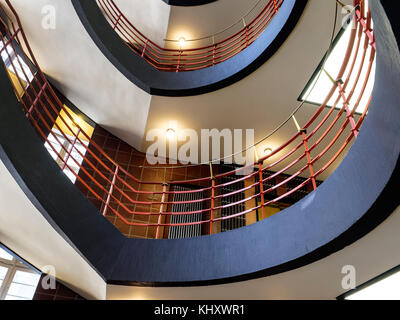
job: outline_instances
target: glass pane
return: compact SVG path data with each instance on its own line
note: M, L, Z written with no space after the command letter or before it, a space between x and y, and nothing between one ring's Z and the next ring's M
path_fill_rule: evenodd
M39 280L40 276L39 274L27 272L19 271L17 271L14 277L13 282L19 283L32 286L36 286Z
M360 66L363 61L363 56L360 52L361 48L357 53L356 46L351 53L350 63L354 59L356 52L355 66L349 78L349 92L359 75L359 79L349 102L350 111L357 106L355 104L361 95L362 93L362 97L358 104L356 111L358 113L363 113L368 104L371 93L373 89L375 76L376 62L372 64L371 72L364 92L363 89L364 79L366 79L368 74L368 66L369 56L371 52L371 48L368 49L364 63L360 69ZM352 25L349 25L337 42L326 61L324 69L330 74L331 78L336 79L337 77L338 68L342 63L346 52L352 29ZM328 75L323 70L319 77L315 79L301 99L304 99L308 102L319 105L323 103L328 93L334 85ZM328 106L332 106L339 95L337 90L328 103ZM344 81L349 75L350 68L348 66L342 78ZM340 99L336 107L338 109L342 108L343 103Z
M68 160L68 165L72 167L73 166L77 166L77 163L81 164L83 162L83 158L76 153L71 153L71 155Z
M381 280L370 285L365 288L358 291L345 298L348 300L400 300L400 294L399 290L400 282L400 272L398 272Z
M0 249L0 258L8 260L12 260L13 258L14 257L7 252L1 248Z
M25 81L30 83L33 78L33 75L27 64L26 64L20 56L16 57L14 57L13 62L14 66L15 66L19 77Z
M64 138L58 129L54 128L48 137L49 142L53 145L64 161L68 158L64 172L74 184L76 180L76 176L72 172L78 173L80 169L79 167L82 163L84 159L83 158L87 150L87 146L90 144L86 141L82 141L82 143L77 139L73 148L71 148L72 145ZM52 149L46 141L45 146L51 155L55 160L61 160ZM70 142L74 142L75 137L67 134L66 135ZM55 136L59 139L59 142L56 141ZM70 155L67 154L71 151ZM66 148L64 150L63 146Z
M9 295L7 295L5 299L6 300L31 300L32 298L30 299L17 296Z
M7 293L6 300L19 300L23 299L28 300L32 299L36 289L38 283L41 275L34 273L21 271L17 271L14 277L9 289Z
M12 283L7 294L16 297L20 297L26 299L32 299L36 289L36 287L25 285L14 283Z
M76 179L76 177L67 167L64 171L64 172L71 181L71 182L75 183Z
M4 280L5 277L8 271L8 268L1 266L0 267L0 279L1 281Z

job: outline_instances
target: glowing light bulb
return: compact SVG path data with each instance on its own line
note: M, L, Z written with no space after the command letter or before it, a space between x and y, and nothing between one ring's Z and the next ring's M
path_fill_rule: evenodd
M166 135L168 140L171 140L175 138L175 130L171 128L167 129Z
M270 148L265 148L264 151L264 155L267 156L271 154L273 150Z
M180 37L182 38L179 38L179 44L181 50L184 46L185 44L185 40L186 41L184 37Z

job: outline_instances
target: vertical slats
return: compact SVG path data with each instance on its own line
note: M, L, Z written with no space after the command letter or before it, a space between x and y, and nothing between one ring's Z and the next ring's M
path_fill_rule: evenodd
M168 238L173 239L201 236L201 224L195 224L197 225L174 226L170 227L169 230ZM185 224L202 221L202 213L195 213L197 214L179 215L172 215L170 222L172 224L178 224L183 223ZM202 208L202 202L193 202L186 204L172 204L172 212L181 212L201 210ZM198 200L204 198L204 192L199 192L197 193L178 193L173 196L173 202L186 201L191 201ZM173 191L187 191L194 190L194 188L190 188L186 186L175 186Z
M225 220L221 220L221 232L232 230L239 228L245 225L246 216L240 216ZM245 211L245 205L246 204L242 203L237 205L231 206L227 208L221 209L221 217L225 217L241 212ZM237 202L245 198L244 192L240 192L221 199L221 205L225 205L231 203ZM232 184L228 186L221 189L221 194L227 194L244 188L244 182L240 180L240 182ZM229 176L223 177L221 182L222 184L240 178L236 175ZM233 166L223 165L223 170L230 171L236 168Z

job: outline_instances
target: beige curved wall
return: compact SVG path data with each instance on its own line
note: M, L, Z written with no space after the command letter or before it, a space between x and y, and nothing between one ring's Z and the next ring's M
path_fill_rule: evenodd
M2 162L0 161L0 242L5 245L34 266L39 269L50 265L55 267L56 273L56 277L63 283L82 296L87 299L105 299L106 295L106 284L96 271L76 252L74 248L63 239L47 221L26 196Z

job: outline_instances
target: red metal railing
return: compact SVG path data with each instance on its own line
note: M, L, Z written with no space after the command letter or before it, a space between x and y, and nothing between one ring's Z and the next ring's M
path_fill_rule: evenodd
M255 41L266 28L274 16L276 15L284 0L259 0L251 12L253 12L260 4L264 6L248 24L246 21L247 15L238 22L244 26L239 30L221 40L216 42L216 37L220 37L237 27L237 23L214 35L198 39L185 40L185 43L204 43L205 40L211 44L196 46L193 48L183 48L179 47L179 40L166 40L176 44L177 48L165 48L157 44L148 38L133 25L120 10L113 0L97 0L98 4L114 29L135 54L139 55L158 70L174 72L189 71L207 68L227 60L245 49Z
M305 186L310 185L314 190L317 186L316 181L327 169L337 165L353 138L357 136L368 110L370 99L361 115L356 116L355 112L364 97L375 57L375 44L370 13L363 0L354 0L356 7L349 41L345 55L331 88L324 101L304 125L300 125L293 114L293 123L287 122L294 130L292 137L268 155L261 158L255 163L239 170L251 169L250 173L228 182L221 182L223 178L233 176L238 172L234 170L225 173L213 174L213 165L210 163L210 174L206 177L182 181L143 181L135 177L122 165L113 160L84 130L64 106L48 83L33 54L25 35L20 21L9 0L6 1L13 15L8 23L1 18L0 27L2 48L0 52L12 62L7 68L15 75L10 77L27 117L39 134L50 146L63 162L62 166L69 169L88 192L103 204L103 215L115 214L119 221L127 225L148 228L156 228L156 238L160 238L165 228L184 226L205 225L209 235L218 231L218 225L223 221L250 214L260 209L262 218L266 218L265 208L274 203L280 202ZM199 221L178 223L170 223L172 216L203 214L203 219ZM303 181L289 191L278 193L271 200L271 195L286 184L295 181L295 177L304 177ZM200 209L177 212L171 210L172 205L193 204L203 204ZM223 205L220 201L239 193L246 193L246 198ZM205 194L195 200L177 201L172 197L179 194L196 195ZM172 185L199 185L198 189L187 191L173 191ZM221 215L221 211L243 204L245 210L227 215ZM239 183L244 183L244 187L228 193L221 193L222 188ZM129 216L154 217L153 222L146 223L130 220ZM54 126L72 147L64 147L57 136L52 130ZM67 154L67 158L61 156L51 139L57 140ZM272 180L284 174L286 178L270 187L264 187ZM85 160L86 168L73 155L72 148ZM125 203L147 207L150 209L139 211L135 210ZM31 80L23 66L24 61L33 61L27 64L33 76ZM81 169L77 174L71 169L71 159ZM17 47L26 48L27 52L17 56ZM76 145L77 141L86 148L84 153ZM71 138L69 134L76 131L71 124L80 130ZM91 143L88 148L82 141L82 137ZM327 107L328 102L335 97L333 106ZM266 176L264 172L275 172ZM119 205L118 211L112 203ZM359 93L354 95L358 86ZM56 121L57 116L62 125Z

